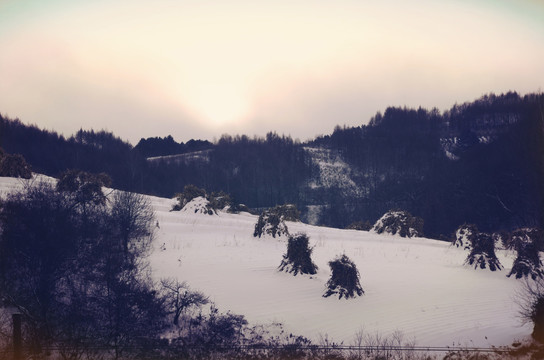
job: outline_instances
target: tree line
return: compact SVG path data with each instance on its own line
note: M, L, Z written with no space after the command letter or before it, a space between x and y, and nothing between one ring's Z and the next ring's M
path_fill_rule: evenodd
M337 126L332 134L318 137L304 144L272 132L261 138L242 135L225 135L213 143L197 140L179 144L171 137L142 139L135 147L106 131L81 130L69 138L0 116L0 145L7 153L23 155L34 171L55 176L68 169L75 168L97 173L104 172L111 176L112 187L171 198L190 183L211 192L227 192L239 203L259 209L286 203L296 204L304 215L307 204L321 206L320 224L343 228L356 221L374 223L382 214L391 209L402 209L424 219L425 235L449 237L460 224L473 223L485 231L511 230L525 226L543 227L544 191L541 185L544 179L544 96L540 94L519 95L511 92L502 95L488 94L474 101L455 105L447 111L390 107L371 118L369 124L353 127ZM319 170L306 147L319 147L337 151L341 157L359 176L353 179L364 195L356 196L346 195L341 186L324 189L309 188L309 183L319 175ZM200 158L182 157L176 161L164 160L146 161L148 157L193 153L203 150Z

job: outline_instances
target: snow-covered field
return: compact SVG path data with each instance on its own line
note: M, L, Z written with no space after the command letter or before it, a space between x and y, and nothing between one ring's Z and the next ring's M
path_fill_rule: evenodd
M276 270L286 250L286 239L256 238L252 236L257 217L246 213L210 215L191 212L169 212L176 200L150 197L160 227L156 229L154 250L150 257L154 278L174 277L187 282L192 289L204 292L222 310L245 315L247 320L252 324L283 323L286 331L318 341L321 337L351 345L355 334L362 329L366 333L388 335L398 330L421 346L447 346L451 345L474 346L509 345L515 340L527 338L532 330L530 324L521 325L516 302L516 292L523 282L506 277L514 258L513 254L503 251L496 251L505 270L501 271L478 270L462 265L468 253L444 242L421 238L408 239L353 230L342 230L312 226L300 223L288 223L290 232L306 232L314 249L312 257L319 269L315 276L282 274ZM322 297L330 272L327 262L344 253L354 261L361 274L361 284L365 292L362 297L348 300ZM20 186L21 180L0 177L0 196Z
M501 263L506 267L503 271L476 270L462 265L468 253L445 242L421 238L409 239L352 230L343 230L312 226L300 223L288 223L290 232L306 232L314 249L312 257L319 269L315 276L296 276L276 271L286 250L286 239L256 238L252 236L257 217L246 213L238 215L224 213L214 216L189 212L169 212L174 200L151 198L160 226L151 260L155 277L175 277L204 292L222 309L245 315L251 323L282 322L287 331L317 340L324 337L349 345L357 332L363 329L365 333L387 335L397 330L423 346L448 346L452 345L473 346L510 345L515 339L522 339L530 335L532 326L519 323L516 293L522 282L506 277L514 258L514 254L503 251L497 251ZM362 297L348 300L322 297L330 272L327 262L344 253L355 262L361 274L361 283L365 292Z

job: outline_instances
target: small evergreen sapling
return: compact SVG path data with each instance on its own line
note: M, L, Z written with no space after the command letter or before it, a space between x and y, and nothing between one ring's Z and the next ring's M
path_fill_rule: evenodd
M295 277L298 274L309 274L311 275L316 274L318 267L312 262L311 258L312 248L309 247L309 239L307 235L303 233L299 233L288 237L287 253L283 255L282 261L279 267L279 271L284 271L288 273L292 273Z
M474 236L472 243L473 247L466 260L465 259L465 264L474 265L475 270L478 268L485 269L487 266L491 271L502 270L502 266L495 253L495 246L494 239L489 234L483 233L479 233Z
M356 296L361 296L365 293L360 284L359 278L360 276L355 264L345 255L345 254L329 262L330 267L332 272L331 277L327 283L327 289L323 297L328 297L335 294L338 294L340 300L343 296L346 299L352 298Z

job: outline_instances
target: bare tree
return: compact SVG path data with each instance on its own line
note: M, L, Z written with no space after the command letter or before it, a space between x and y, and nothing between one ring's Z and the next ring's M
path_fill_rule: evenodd
M519 307L519 314L522 321L526 323L531 322L533 323L533 330L532 337L539 342L544 342L544 278L539 277L534 280L525 277L523 286L516 295L516 302Z
M173 325L179 325L179 319L182 313L184 313L189 308L194 306L199 307L208 303L209 299L202 293L198 291L194 291L190 290L186 282L179 282L179 280L172 278L167 278L165 279L161 279L161 284L163 291L165 300L165 304L168 310L174 315L173 320Z
M148 249L152 239L153 233L153 223L154 215L149 201L142 194L120 191L116 191L113 195L112 200L111 219L118 236L122 243L123 248L126 254L131 250L143 253ZM132 250L128 247L132 245Z

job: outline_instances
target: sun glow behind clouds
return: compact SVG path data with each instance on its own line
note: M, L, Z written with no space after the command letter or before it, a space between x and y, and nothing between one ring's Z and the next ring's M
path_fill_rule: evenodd
M28 1L32 16L21 6L19 21L0 24L0 45L4 51L0 63L0 111L50 128L52 119L72 119L64 128L54 125L58 130L70 133L82 127L106 127L128 137L176 135L174 124L178 123L184 140L194 137L211 138L231 129L249 134L273 130L306 138L331 131L335 124L359 125L388 105L431 106L447 107L458 101L466 101L490 91L536 91L544 82L538 75L544 73L544 8L524 0L515 4L532 4L531 17L519 13L512 17L502 8L485 1L407 1L385 0L379 3L345 0L334 2L295 0L262 1L160 0L156 1L120 0L84 2L56 0L53 7ZM155 122L148 133L142 133L138 126L147 126L150 121ZM504 0L500 3L513 6L511 1ZM130 114L129 120L119 114Z

